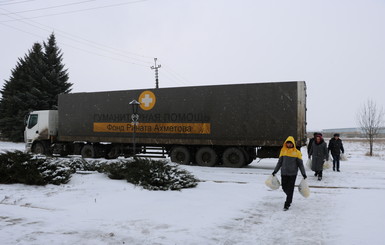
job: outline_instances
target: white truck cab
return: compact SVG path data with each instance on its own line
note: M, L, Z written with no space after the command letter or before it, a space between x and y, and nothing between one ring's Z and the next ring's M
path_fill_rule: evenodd
M46 153L50 143L57 136L58 130L58 110L42 110L40 111L34 111L29 114L26 124L24 135L26 146L26 152L33 152L39 154L44 154Z

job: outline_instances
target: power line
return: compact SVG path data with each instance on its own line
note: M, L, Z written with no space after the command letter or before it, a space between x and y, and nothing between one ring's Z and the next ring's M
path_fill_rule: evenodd
M98 56L107 58L126 63L144 67L148 67L153 63L141 59L130 56L131 55L147 59L152 57L144 55L138 54L115 48L111 47L98 43L94 41L88 40L78 36L62 31L56 29L55 32L64 37L77 43L84 44L88 45L86 47L92 46L109 53L129 59L137 61L137 62L128 61L123 59L114 57L85 49L72 45L67 44L63 42L59 42L65 46ZM27 20L30 18L20 18L18 14L10 12L10 11L0 8L4 11L8 12L8 14L2 14L15 19L11 21L19 21L23 23L34 27L44 31L52 31L53 28L32 20ZM184 85L187 80L167 66L164 75L169 78L173 81L178 83L180 83L176 81L180 80ZM0 22L0 24L27 34L35 36L42 38L34 33L18 28ZM148 0L142 0L138 1L130 2L125 4L131 4L146 1ZM89 2L90 0L86 1L78 2L80 3ZM19 19L11 16L12 15L19 17ZM117 6L117 5L109 5L110 7ZM143 63L143 64L136 63L138 62ZM102 8L101 6L96 8ZM124 4L117 4L122 5ZM168 73L169 75L165 74ZM168 76L171 75L172 77Z
M88 53L102 57L108 58L111 59L125 63L127 63L144 67L148 68L148 66L146 65L141 64L124 60L109 56L98 53L80 48L75 46L64 43L60 41L58 42L65 46L66 46ZM8 24L0 23L0 24L8 27L19 31L25 33L41 38L43 38L42 37L34 33L23 30L9 25Z
M175 77L169 75L172 73L169 73L165 70L163 70L162 74L162 78L163 77L169 78L168 79L176 84L186 85L187 83L184 82L180 80L175 80Z
M19 31L25 33L41 38L42 38L42 37L34 33L23 30L16 27L12 26L9 25L4 23L0 23L0 24L8 27Z
M96 52L91 51L70 45L61 41L58 42L62 44L63 45L78 50L91 54L106 58L112 59L118 61L125 63L131 64L148 68L148 65L141 64L125 60L110 56L101 54ZM8 27L19 31L36 37L41 38L43 38L42 37L34 33L27 31L21 29L4 23L0 23L0 24Z
M128 61L110 56L101 54L96 52L91 51L70 45L61 41L58 42L65 46L66 46L88 53L102 57L111 59L125 63L127 63L144 67L148 68L148 65L141 64L133 62ZM27 34L32 35L37 37L42 38L42 37L34 33L26 31L16 27L14 27L4 23L0 23L0 24L8 27L19 31Z
M61 15L88 11L104 8L107 8L121 6L130 4L134 4L147 1L149 0L135 0L137 1L133 1L125 3L114 4L101 6L83 9L68 11L59 13L43 15L31 17L27 17L18 19L4 21L0 21L0 23L18 21L23 20L27 20L45 17Z
M25 0L23 1L16 2L12 1L3 1L6 2L12 2L10 3L0 3L0 6L12 5L22 3L34 1L35 0Z
M101 54L99 54L99 53L87 50L77 47L64 43L60 41L59 43L60 43L65 46L71 47L71 48L75 49L88 53L93 54L98 56L107 58L111 59L125 63L126 63L148 68L147 67L149 66L141 64L129 61L128 61L113 57Z
M83 44L90 46L90 45L106 52L113 53L116 55L120 56L140 62L150 65L153 63L144 60L138 57L141 57L146 59L153 58L149 56L146 56L123 50L121 50L111 47L89 40L73 35L63 31L55 29L57 30L55 32L64 37L78 43ZM26 24L34 27L44 31L52 31L53 28L32 20L29 20L29 22L22 20L19 21L22 22ZM9 12L9 11L2 8L0 8L1 10ZM131 55L138 56L136 57L135 57L129 56ZM15 18L11 16L10 16L8 17ZM15 14L13 14L17 16L19 15ZM0 24L4 24L5 23L0 23ZM34 24L31 23L36 23Z
M117 49L113 47L109 47L109 46L98 43L94 41L90 40L71 34L67 32L61 31L63 30L56 30L62 33L61 35L65 37L65 35L69 36L74 38L77 42L81 43L82 41L102 49L109 50L107 49L111 50L118 55L124 56L129 58L143 62L148 64L152 64L151 62L147 61L142 61L137 58L134 58L127 55L121 54L122 52L127 54L148 59L152 58L152 57L139 54L131 52L125 50ZM76 40L77 39L82 40L80 41Z
M140 66L144 68L148 68L148 66L146 65L128 61L114 57L87 50L67 44L60 41L59 42L59 43L65 46L87 53L101 57L107 58L110 59L124 63ZM176 77L171 73L166 70L164 70L163 76L167 78L173 82L178 84L187 85L187 83L182 80L179 79L175 80ZM44 38L34 33L23 30L9 25L4 23L0 23L0 24L19 31L40 38Z
M0 14L1 15L7 15L23 13L30 12L39 11L44 10L57 8L69 6L83 4L88 2L92 2L96 0L86 0L88 1L84 1L78 2L65 4L53 6L41 8L36 9L24 10L25 11L12 12L5 14Z
M188 79L185 78L181 75L172 69L166 64L166 66L163 62L163 68L166 70L168 70L169 74L173 76L174 77L179 80L188 82Z

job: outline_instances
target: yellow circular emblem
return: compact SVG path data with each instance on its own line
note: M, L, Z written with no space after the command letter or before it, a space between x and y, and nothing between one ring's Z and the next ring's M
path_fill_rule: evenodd
M151 110L154 106L156 102L156 97L154 93L150 91L145 91L141 93L139 97L140 107L141 109L146 110Z

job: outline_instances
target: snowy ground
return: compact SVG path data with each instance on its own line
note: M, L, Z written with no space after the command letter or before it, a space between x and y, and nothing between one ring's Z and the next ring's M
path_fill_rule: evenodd
M59 186L50 185L43 187L20 185L0 185L0 244L127 244L139 245L150 244L181 244L185 245L206 244L238 245L259 244L361 244L384 244L385 224L385 144L376 145L377 156L373 158L366 157L366 145L360 141L350 142L345 141L345 148L350 160L341 164L341 173L326 170L323 181L317 181L310 170L307 170L312 193L308 199L304 198L295 190L293 205L288 212L282 211L285 196L281 189L274 191L269 190L263 183L272 171L278 159L268 159L252 163L249 167L238 169L189 166L184 167L201 180L197 188L180 191L147 191L120 180L111 180L99 173L75 174L68 184ZM0 150L23 149L25 145L0 142ZM303 148L304 159L308 159Z

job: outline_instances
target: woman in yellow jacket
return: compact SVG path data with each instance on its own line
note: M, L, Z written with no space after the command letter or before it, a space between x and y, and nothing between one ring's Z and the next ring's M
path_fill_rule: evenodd
M305 170L302 159L302 155L300 151L296 147L294 137L289 136L284 143L280 153L279 159L277 164L273 172L273 177L281 168L281 176L282 188L286 195L286 200L284 206L284 211L288 210L292 202L293 195L298 169L300 169L302 175L305 180L307 178Z

